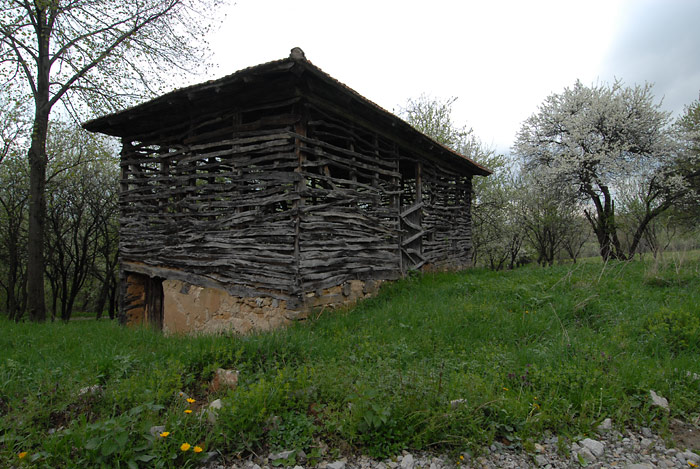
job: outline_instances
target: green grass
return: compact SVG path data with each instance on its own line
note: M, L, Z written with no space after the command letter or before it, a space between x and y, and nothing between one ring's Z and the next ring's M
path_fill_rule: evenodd
M529 267L509 272L470 271L419 276L385 286L378 296L344 312L324 312L321 317L276 332L240 337L164 337L146 330L130 330L108 322L78 321L67 324L28 324L0 323L0 467L29 461L38 466L171 467L196 466L197 455L178 449L185 442L228 455L279 449L303 449L312 457L319 456L320 440L335 448L352 447L376 456L392 455L403 449L471 450L494 440L526 445L548 431L570 438L587 432L608 416L618 425L666 427L669 416L694 419L700 407L700 380L693 380L692 373L700 374L700 260L691 258L622 263L587 262L544 269ZM240 369L238 389L211 395L207 385L217 367ZM218 397L225 403L214 426L198 416L199 407ZM670 399L670 414L651 406L649 389ZM154 425L166 425L168 438L152 437L147 430ZM79 396L78 389L95 384L102 385L101 393ZM197 399L190 415L180 390ZM28 453L20 462L17 454Z

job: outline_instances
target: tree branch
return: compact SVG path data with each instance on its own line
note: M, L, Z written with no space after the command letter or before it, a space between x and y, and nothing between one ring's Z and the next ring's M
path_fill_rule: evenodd
M50 100L49 106L53 106L71 87L75 82L83 76L90 70L99 64L115 49L121 44L139 31L140 29L164 16L178 3L177 0L172 0L166 8L159 12L146 18L143 22L135 24L131 29L123 33L111 44L107 47L94 59L83 67L66 82L54 95Z

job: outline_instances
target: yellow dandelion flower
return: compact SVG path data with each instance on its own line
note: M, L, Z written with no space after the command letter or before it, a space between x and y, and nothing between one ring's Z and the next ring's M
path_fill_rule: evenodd
M18 453L18 458L21 459L25 458L28 454L29 453L25 451Z
M197 453L201 453L203 450L203 448L199 446L195 446L193 449L194 452Z
M180 450L184 452L188 451L191 447L191 445L190 444L185 442L180 446Z
M185 412L184 413L188 414L192 413L192 410L191 409L187 409L183 411Z
M505 387L501 388L505 391L508 391L509 389Z
M462 455L460 455L460 460L464 460L464 456Z
M698 464L697 464L692 461L688 461L688 465L694 468L698 467Z
M189 403L195 403L196 401L196 400L192 398L188 398L185 400Z
M165 437L169 436L170 432L166 431L163 432L158 435L162 438L167 438Z

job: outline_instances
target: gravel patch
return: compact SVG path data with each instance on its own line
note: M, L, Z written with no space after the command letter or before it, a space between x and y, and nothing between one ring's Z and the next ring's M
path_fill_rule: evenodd
M598 429L598 435L561 445L555 435L535 444L532 452L511 448L496 442L476 456L464 453L457 458L424 452L405 452L390 459L376 460L363 455L351 456L333 460L325 460L309 466L302 451L289 468L298 469L459 469L467 468L482 469L506 469L525 468L548 469L584 467L591 469L608 468L633 469L645 469L692 468L700 466L700 455L687 448L667 448L664 440L647 428L636 431L619 432L606 420ZM279 452L272 455L224 464L215 462L208 464L206 469L272 469L286 467L269 456L279 456Z

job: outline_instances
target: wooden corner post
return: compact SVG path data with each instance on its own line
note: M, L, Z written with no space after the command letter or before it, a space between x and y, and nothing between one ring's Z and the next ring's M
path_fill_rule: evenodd
M301 268L301 250L300 246L301 238L301 226L304 208L306 201L304 196L307 182L304 173L304 164L306 160L305 149L306 144L304 140L307 136L307 131L308 113L303 101L301 99L295 106L295 113L300 117L294 127L295 137L295 153L297 161L297 165L293 171L299 175L295 187L298 197L293 201L294 224L294 245L295 293L301 302L303 298L302 286L303 282Z

